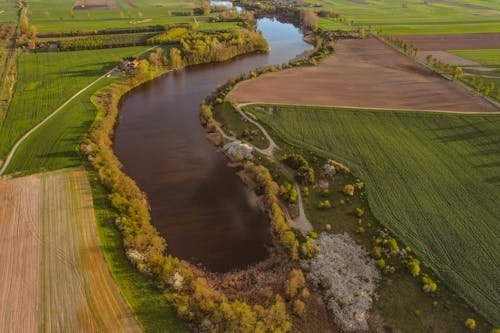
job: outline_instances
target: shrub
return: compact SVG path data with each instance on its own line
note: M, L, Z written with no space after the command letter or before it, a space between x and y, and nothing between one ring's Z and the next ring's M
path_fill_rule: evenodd
M465 326L471 331L475 330L475 329L477 325L476 326L476 321L474 319L470 318L468 318L464 323Z
M330 231L332 230L332 225L330 224L326 224L325 226L325 230Z
M394 238L390 238L386 240L385 239L384 243L391 252L396 253L394 252L399 252L399 247L397 242Z
M422 277L423 289L425 292L430 293L435 292L437 289L437 284L429 277L425 275Z
M293 313L298 316L301 317L303 317L305 313L306 310L304 302L298 299L293 302Z
M315 241L313 238L307 237L305 242L302 244L301 249L302 256L305 258L311 258L314 256L318 253L318 249Z
M412 276L416 277L420 275L420 262L419 260L414 258L409 261L407 265L409 269Z
M358 217L362 217L365 213L365 211L361 208L356 208L356 214Z
M375 246L373 250L373 253L376 258L380 258L382 256L382 252L383 250L381 247L377 246Z
M381 269L384 269L386 267L386 263L384 259L382 258L381 258L376 261L376 265Z
M305 284L305 279L303 273L300 269L292 269L289 274L284 286L286 296L291 299L292 298L296 297L301 289L304 288Z
M348 184L344 186L343 193L348 196L354 196L355 190L354 186L352 184Z
M331 194L330 193L329 189L323 189L321 192L321 196L323 197L327 197Z
M320 201L318 205L318 208L321 209L327 209L331 208L331 204L329 200L323 200L325 201Z
M301 292L301 298L305 300L306 299L310 297L310 293L307 287L304 287Z

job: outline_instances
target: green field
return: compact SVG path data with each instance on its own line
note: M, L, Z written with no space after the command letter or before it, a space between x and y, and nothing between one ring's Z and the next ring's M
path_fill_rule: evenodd
M253 109L254 114L283 140L292 145L303 148L325 158L333 158L347 164L366 184L370 206L375 216L401 240L413 248L416 254L456 292L464 297L494 325L500 324L497 311L500 307L500 291L496 282L500 273L500 245L498 241L500 234L498 203L500 199L500 115L455 115L426 112L361 110L292 106L275 106L273 113Z
M448 53L452 53L464 58L466 58L479 63L482 65L491 66L496 66L500 67L500 49L484 49L480 50L452 50Z
M319 18L318 22L318 26L321 30L330 31L340 30L347 31L352 31L357 30L357 27L348 25L338 21L332 19L326 18Z
M181 14L187 14L202 2L188 1L170 1L136 0L132 1L138 8L133 8L124 1L117 1L122 8L116 9L72 10L74 3L73 1L60 0L34 0L29 2L29 6L31 14L31 23L37 27L38 31L42 33L55 32L87 31L108 29L115 28L126 28L131 29L164 24L169 23L190 22L194 22L194 16L184 16Z
M0 0L0 23L11 22L16 22L17 20L18 11L17 2L14 1Z
M138 54L148 47L131 47L101 50L54 53L23 54L19 57L18 68L18 79L14 96L6 116L0 126L0 159L4 158L16 140L58 107L78 91L112 68L122 57ZM71 141L68 137L82 136L86 133L95 115L91 115L94 109L89 100L90 94L111 79L105 78L100 83L78 97L78 101L69 105L57 116L44 126L43 130L38 131L23 145L10 166L9 170L16 171L45 168L51 169L75 165L71 162L75 157L75 146L79 141ZM37 142L36 146L28 143ZM23 150L27 155L23 156Z
M484 0L454 1L433 1L411 0L406 1L394 0L362 0L358 1L344 0L307 0L307 2L322 5L321 10L333 10L349 21L353 21L383 29L386 33L397 34L418 34L451 33L494 32L500 32L500 2Z

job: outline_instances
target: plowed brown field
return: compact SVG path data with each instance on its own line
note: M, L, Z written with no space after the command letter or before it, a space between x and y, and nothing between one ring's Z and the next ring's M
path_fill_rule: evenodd
M371 108L433 110L472 112L496 112L497 108L483 99L423 67L374 38L361 40L337 40L335 53L321 62L318 66L297 68L266 74L254 79L245 81L237 85L228 96L230 100L241 102L259 102L360 107Z
M109 272L100 247L94 217L91 191L85 170L65 170L8 180L0 180L0 263L2 268L0 272L0 332L141 332L129 308L122 298Z
M407 42L416 46L421 50L426 51L432 51L461 50L484 49L493 49L500 48L500 33L473 33L471 34L445 34L423 35L408 35L398 36Z

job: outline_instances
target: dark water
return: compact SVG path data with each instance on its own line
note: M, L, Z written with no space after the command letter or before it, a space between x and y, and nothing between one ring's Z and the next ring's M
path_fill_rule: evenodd
M245 267L266 258L270 241L270 233L267 219L257 206L254 194L247 189L232 169L227 166L228 161L206 138L206 132L201 126L198 118L200 102L217 86L231 77L263 65L280 64L311 48L309 44L303 43L300 31L291 25L268 19L261 19L258 24L271 45L270 53L245 56L226 63L202 65L188 68L176 73L170 73L134 90L123 99L119 120L115 135L114 150L124 167L124 171L133 178L147 195L151 204L153 224L167 240L169 253L192 262L202 264L212 271L224 271Z

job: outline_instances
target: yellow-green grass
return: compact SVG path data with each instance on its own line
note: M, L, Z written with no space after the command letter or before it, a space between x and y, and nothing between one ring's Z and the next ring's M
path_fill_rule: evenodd
M451 33L494 32L500 32L500 3L495 1L471 0L466 2L456 1L432 1L410 0L406 1L394 0L379 1L375 0L362 0L358 1L344 0L308 0L308 2L322 5L321 9L334 11L340 14L343 18L381 29L388 33L395 34L418 34ZM464 2L475 7L463 6Z
M39 122L77 92L115 66L122 57L138 54L148 47L131 47L89 51L49 53L24 54L19 57L18 64L18 76L14 95L6 116L0 126L0 159L4 159L6 155L16 141L31 128ZM53 125L55 130L39 138L42 145L49 145L50 139L60 135L57 144L63 145L66 141L60 139L64 138L63 132L74 132L78 130L75 126L81 126L81 119L90 122L94 119L81 111L89 109L82 104L89 99L88 93L86 99L81 95L79 99L80 103L73 103L66 108L75 110L72 115L80 119L72 123L72 116L58 115L59 119L66 120ZM104 83L109 78L104 78L100 84ZM21 164L30 164L29 159ZM19 169L13 166L12 170ZM47 163L57 163L53 161Z
M250 107L259 119L287 143L311 151L325 158L334 158L348 165L356 175L365 181L370 206L375 216L401 240L414 249L415 253L454 291L464 298L493 324L499 325L500 292L497 282L500 271L500 246L498 242L500 235L498 203L500 199L500 115L488 115L449 114L411 111L360 110L299 106L277 106L272 114Z
M482 49L478 50L452 50L447 52L455 54L461 57L466 58L479 63L482 65L491 66L496 66L500 67L500 49Z
M119 1L123 8L115 9L73 10L74 2L62 0L35 0L29 2L29 7L32 14L30 22L37 27L38 31L42 33L72 32L79 31L88 31L121 28L133 29L170 23L189 22L194 22L194 16L183 16L182 14L190 12L202 2L194 1L155 1L151 0L137 1L132 1L138 8L129 7L125 1Z
M197 28L197 30L202 31L218 31L235 30L240 28L237 22L199 22L199 24Z
M318 21L318 26L321 30L330 31L341 30L346 31L350 31L357 30L357 27L346 24L329 18L320 18Z

